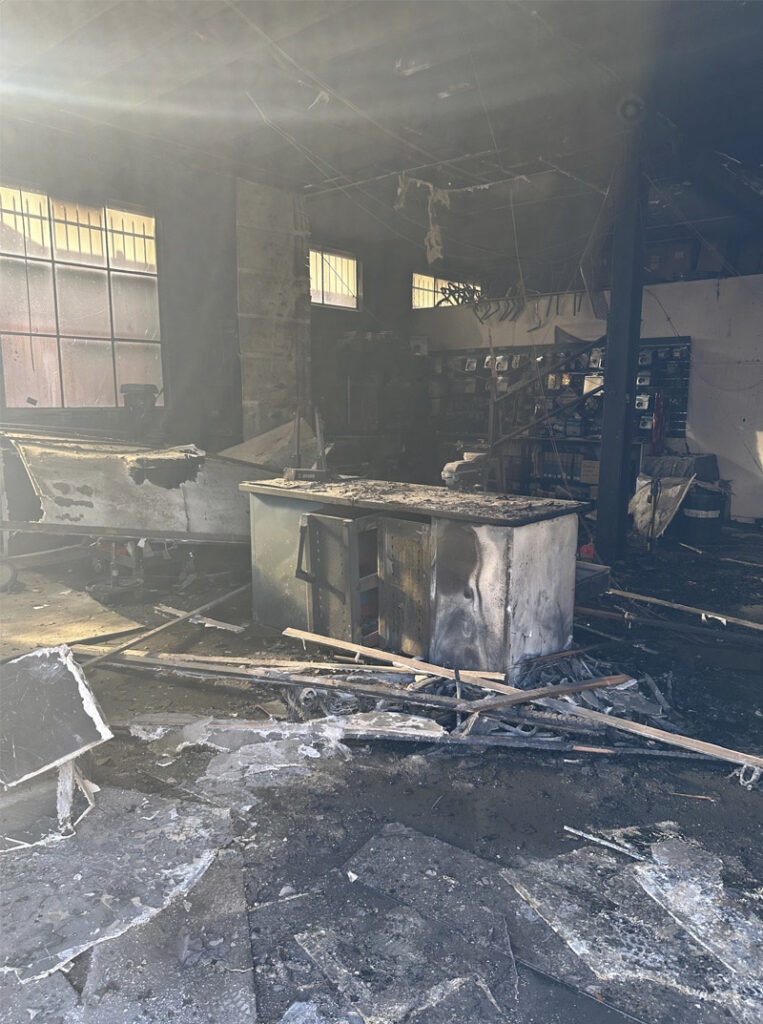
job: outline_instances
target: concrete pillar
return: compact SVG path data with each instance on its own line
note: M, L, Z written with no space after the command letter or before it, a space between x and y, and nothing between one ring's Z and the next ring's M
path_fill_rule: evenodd
M236 210L238 310L244 440L254 436L292 419L298 405L309 418L310 304L308 250L308 227L300 198L281 189L238 179Z

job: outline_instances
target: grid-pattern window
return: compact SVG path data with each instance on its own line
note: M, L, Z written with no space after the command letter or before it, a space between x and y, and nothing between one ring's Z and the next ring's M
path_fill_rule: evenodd
M310 248L310 276L311 300L313 304L336 306L354 309L359 308L359 272L358 261L352 256L334 252Z
M153 385L161 392L162 378L154 217L106 207L90 207L22 189L0 186L0 350L5 407L114 407L125 403L120 388L128 384Z
M470 282L458 282L432 276L413 273L412 278L412 305L413 309L422 308L431 308L437 306L453 306L463 304L480 295L481 291L480 287Z

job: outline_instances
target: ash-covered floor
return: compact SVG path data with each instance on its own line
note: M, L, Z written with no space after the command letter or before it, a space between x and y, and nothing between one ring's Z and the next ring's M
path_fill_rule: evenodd
M686 759L478 748L468 754L423 743L354 742L312 722L293 722L283 690L237 685L218 687L103 667L87 675L116 737L79 759L84 774L102 789L74 836L52 845L3 853L3 897L13 916L4 938L6 963L30 981L21 986L12 972L2 982L0 1021L69 1024L265 1022L275 1024L437 1024L510 1021L520 1024L569 1024L634 1020L658 1024L754 1024L762 1007L760 888L763 870L759 787L741 787L731 764ZM743 640L740 648L706 638L633 624L630 629L591 618L583 621L627 640L598 652L625 671L646 670L668 691L686 734L756 753L762 749L760 674L748 668L761 649ZM742 605L751 619L763 599L763 572L675 550L617 576L616 586L734 613ZM182 624L152 648L277 658L305 656L300 644ZM60 569L35 576L40 606L83 584L77 570ZM152 623L156 594L118 605L120 615ZM192 588L167 603L191 608L214 593ZM217 613L231 622L247 622L248 606L244 600ZM749 561L761 561L757 536L742 543ZM719 649L732 667L715 664Z

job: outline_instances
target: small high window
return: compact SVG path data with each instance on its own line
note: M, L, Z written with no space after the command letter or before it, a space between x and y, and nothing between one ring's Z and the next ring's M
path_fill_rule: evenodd
M412 305L413 309L424 308L431 308L437 306L456 306L474 302L481 294L480 286L470 282L458 282L442 278L414 273L412 279Z
M359 265L357 259L350 255L319 249L310 248L310 276L311 300L313 304L355 309L359 309Z
M120 391L122 384L153 385L161 391L162 379L154 218L144 214L105 207L91 207L17 188L0 186L0 355L5 407L115 407L125 403Z

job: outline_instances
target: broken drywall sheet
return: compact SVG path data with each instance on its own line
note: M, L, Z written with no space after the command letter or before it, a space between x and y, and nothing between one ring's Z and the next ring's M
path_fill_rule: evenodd
M477 955L457 932L448 932L407 906L381 907L370 914L354 911L338 922L319 922L311 929L295 936L297 943L350 1005L356 1008L366 1021L393 1022L430 1020L444 1023L456 1019L478 1019L483 1024L505 1024L509 1009L514 1005L513 987L509 982L508 963L493 953L482 948Z
M513 953L518 961L588 995L643 1019L647 1010L649 1021L671 1024L683 1019L692 1019L693 1024L719 1024L724 1015L712 1006L696 1007L694 1001L664 985L643 979L638 985L618 977L601 978L546 921L532 904L525 902L504 874L503 867L399 824L390 824L361 848L343 867L355 878L436 920L443 929L457 928L471 944ZM666 834L652 831L653 836Z
M218 453L220 457L224 457L251 463L260 468L267 467L280 473L288 466L296 465L296 420L290 421ZM304 467L311 467L316 463L318 456L318 446L314 432L305 419L301 417L299 443L300 451L299 466Z
M721 858L707 852L694 840L675 838L652 844L652 862L642 862L632 868L636 879L650 897L658 903L699 943L739 978L746 978L756 988L761 1007L763 1007L763 921L760 916L760 894L755 891L755 882L746 880L728 889L724 883L725 868Z
M38 845L47 845L72 837L74 829L94 806L95 794L100 788L84 777L71 760L56 769L47 771L0 793L0 852Z
M487 1024L510 1019L516 996L510 956L491 948L475 946L453 927L442 927L440 923L335 870L328 874L318 890L268 902L250 910L250 919L260 1012L263 1020L289 1020L288 1012L295 1002L313 1004L322 1019L383 1024L410 1021L447 1024L455 1020L478 1020Z
M116 1021L139 1021L143 1024L199 1024L253 1024L257 1020L253 979L253 967L244 889L242 856L237 851L221 851L202 879L183 899L178 899L151 920L94 949L82 996L82 1024L112 1024Z
M412 741L444 737L447 731L432 719L393 712L374 711L313 719L306 722L240 721L234 719L200 718L180 713L147 714L135 716L128 725L131 734L150 743L157 753L176 754L188 746L204 746L217 751L237 751L244 745L298 739L305 743L324 742L330 745L345 740L364 740L378 737Z
M0 975L0 1024L83 1024L79 997L75 989L61 972L56 973L39 981L23 984L12 974Z
M758 1024L762 991L752 978L731 971L680 923L678 916L671 916L649 895L636 876L641 865L599 846L587 846L556 858L505 869L504 874L520 894L602 981L626 981L641 989L646 982L662 986L692 1002L682 1011L695 1021L727 1018L728 1012L741 1024Z
M0 665L0 700L3 712L0 721L0 784L14 786L47 770L59 766L113 736L81 668L74 660L69 648L63 645L56 648L42 648Z
M456 927L469 943L493 948L510 958L515 953L547 973L565 977L569 983L582 988L596 979L568 948L525 903L502 875L500 865L482 859L466 851L397 823L391 823L371 839L346 862L344 869L365 884L435 919L446 928Z
M3 855L3 885L0 894L0 914L4 925L0 932L0 970L15 973L21 981L37 980L61 968L84 951L149 920L177 897L185 894L200 880L229 834L230 819L227 810L193 803L178 802L128 791L103 788L96 806L67 843L10 852Z
M128 726L132 734L148 742L156 755L175 756L187 747L202 746L218 752L208 764L205 774L193 783L193 793L227 806L249 806L253 790L289 785L299 776L313 776L311 785L334 785L336 774L328 770L330 764L350 760L351 754L343 741L385 738L415 742L422 738L446 734L441 726L429 719L389 712L369 712L297 722L253 722L207 718L189 720L189 716L164 714L140 716Z

